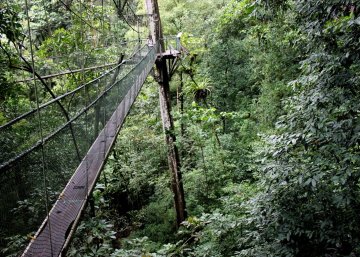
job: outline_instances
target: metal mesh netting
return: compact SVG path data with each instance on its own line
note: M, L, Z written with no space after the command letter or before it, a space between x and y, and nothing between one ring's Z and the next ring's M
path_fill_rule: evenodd
M146 46L141 48L127 61L105 73L98 78L40 106L39 110L35 109L0 127L0 203L2 211L0 215L0 250L16 235L33 235L37 231L26 251L24 256L32 256L40 254L44 256L58 256L61 251L70 232L86 202L87 198L93 187L108 153L125 118L156 58L155 47Z

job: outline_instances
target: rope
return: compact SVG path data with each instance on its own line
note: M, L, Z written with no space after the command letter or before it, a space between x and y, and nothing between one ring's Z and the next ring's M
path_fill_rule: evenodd
M124 14L121 13L121 17L122 16L124 20L127 24L134 32L139 33L139 31L132 27L132 26L128 21Z
M80 23L80 36L81 40L80 45L81 45L80 49L81 57L81 83L85 82L84 81L84 77L85 75L84 71L86 59L84 52L84 41L85 37L84 34L83 21L81 18ZM82 0L78 0L80 1L80 15L82 18L83 14L83 9Z
M86 166L86 177L85 194L85 199L86 201L88 197L89 181L89 169L88 156L85 156ZM89 131L88 126L88 112L86 109L85 114L85 139L87 145L90 141ZM84 86L85 96L86 96L85 105L88 106L88 93L85 87Z
M84 31L83 21L81 18L80 23L80 28L81 48L80 47L81 55L81 82L85 81L84 80L85 75L84 71L86 59L84 47L84 41L85 35L84 37L85 32ZM84 200L88 201L89 183L89 162L87 154L85 157L85 174L86 178L85 185ZM89 131L88 126L88 110L86 109L84 115L85 113L85 136L84 134L86 144L90 143L89 142L89 134L88 136ZM88 106L88 100L89 98L88 91L86 87L84 87L85 103L85 107ZM81 17L83 16L83 12L85 7L82 0L79 0L80 6L80 13Z
M53 257L52 241L52 237L49 210L49 195L47 187L47 176L45 168L45 161L44 144L44 140L41 117L39 100L37 86L35 78L35 67L34 56L33 43L31 33L31 29L29 11L29 5L28 0L23 0L25 1L26 19L27 17L28 32L30 47L31 61L34 85L36 101L37 110L38 122L38 129L40 134L41 140L41 163L44 182L45 198L46 196L45 202L45 206L47 215L49 230L50 247L51 251L51 256Z
M105 34L105 23L104 8L104 0L101 0L101 4L102 18L102 27L103 37ZM105 172L103 172L103 176L105 183L106 188L107 186L107 180ZM117 69L115 69L114 71L116 74ZM106 62L105 60L104 58L104 62ZM104 126L105 128L105 124L104 122ZM104 108L105 110L105 107ZM104 118L105 120L105 117Z

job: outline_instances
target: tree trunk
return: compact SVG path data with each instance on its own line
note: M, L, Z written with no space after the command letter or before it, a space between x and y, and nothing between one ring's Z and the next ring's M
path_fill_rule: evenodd
M184 193L180 168L180 162L178 150L175 143L176 139L174 132L173 120L171 114L170 92L169 81L170 80L168 72L166 59L161 55L164 50L164 44L159 11L157 0L145 0L146 6L150 20L150 32L153 43L158 46L157 51L159 55L158 59L156 63L159 87L159 98L162 121L168 152L168 162L171 173L172 181L172 189L174 196L174 201L177 219L177 224L178 226L185 220L187 215L186 211Z
M166 64L166 60L162 59L157 62L157 68L159 72L160 76L159 85L159 96L160 108L164 132L167 146L168 150L168 159L169 167L171 171L172 181L172 189L174 196L174 200L177 218L177 224L178 226L185 220L187 215L184 194L182 179L182 175L180 169L180 162L179 155L177 147L175 143L176 139L174 132L174 128L173 121L171 113L170 92L169 81Z

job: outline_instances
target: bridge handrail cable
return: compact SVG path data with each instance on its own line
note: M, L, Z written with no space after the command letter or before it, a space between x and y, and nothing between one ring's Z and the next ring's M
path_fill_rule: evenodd
M120 63L115 66L98 77L80 86L73 90L59 96L39 106L39 110L40 110L55 102L59 101L65 97L69 95L73 94L86 87L96 82L121 66L130 60L146 46L144 46L140 49L139 49L134 53L131 56L128 60L124 60ZM0 126L0 130L4 129L23 119L36 112L38 108L35 108L19 116L3 125Z
M39 140L29 148L19 154L13 158L12 158L5 162L0 165L0 172L4 172L11 167L12 164L19 160L50 140L75 121L83 114L98 102L118 81L108 87L102 92L97 96L97 98L84 108L68 121L61 126L52 133L43 138L43 140ZM62 95L38 107L42 109L51 104L62 99L67 96L73 94L87 86L95 82L108 75L113 71L120 67L123 64L127 62L125 60L118 65L112 69L103 74L97 78L77 88L72 91ZM23 115L22 115L10 122L1 127L0 126L0 130L5 128L38 111L35 109ZM138 66L136 65L130 69L122 79L124 79ZM132 59L136 54L140 52L148 46L144 46L134 53L130 59ZM139 64L143 61L146 55L137 63Z

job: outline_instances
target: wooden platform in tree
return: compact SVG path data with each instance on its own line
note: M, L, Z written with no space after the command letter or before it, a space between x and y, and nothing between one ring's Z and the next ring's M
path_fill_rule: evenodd
M172 59L177 58L181 56L181 52L177 50L171 49L170 50L166 50L166 51L158 55L158 57L161 57L167 59Z

